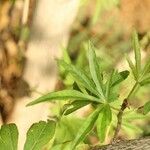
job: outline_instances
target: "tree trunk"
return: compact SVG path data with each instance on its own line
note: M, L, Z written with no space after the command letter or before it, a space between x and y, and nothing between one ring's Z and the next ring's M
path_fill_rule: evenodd
M55 58L61 57L61 49L62 45L66 46L68 40L70 28L74 20L77 13L78 8L79 0L37 0L35 11L33 16L33 20L31 29L31 33L26 54L27 59L23 77L28 83L30 87L35 89L39 92L44 93L50 92L54 90L57 79L57 67L56 63ZM21 99L16 100L14 111L8 122L13 122L17 124L19 131L19 150L23 149L24 142L26 137L26 133L30 126L35 122L42 120L47 120L50 113L50 109L48 104L43 103L30 107L26 107L26 104L32 101L41 96L35 92L31 92L31 97L25 97Z
M92 150L150 150L150 137L144 137L146 138L137 139L126 141L122 141L112 144L111 144L104 146L99 146L98 148L98 146L91 149Z

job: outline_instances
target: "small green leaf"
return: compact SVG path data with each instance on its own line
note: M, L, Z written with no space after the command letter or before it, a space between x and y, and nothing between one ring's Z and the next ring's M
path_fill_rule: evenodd
M44 122L46 121L41 121L38 123L36 123L31 126L27 133L27 138L24 146L24 150L41 150L52 138L54 136L56 123L53 121Z
M92 46L92 45L89 41L89 48L88 46L89 53L88 57L89 61L89 66L91 75L93 80L100 95L101 100L102 99L105 99L103 91L103 87L102 82L100 79L101 75L100 76L100 71L99 66L97 62L97 58Z
M144 106L144 114L146 114L150 112L150 101L148 101Z
M67 49L63 48L63 59L66 63L71 64L71 60L69 55Z
M0 149L5 150L17 150L18 140L18 130L15 124L6 124L8 125L3 125L1 126L0 135Z
M128 76L129 75L129 71L125 70L126 71L118 72L120 73L116 72L115 73L112 80L112 86L114 86L125 80Z
M138 78L135 66L134 65L130 58L126 55L126 58L130 68L132 72L135 79L136 81Z
M53 92L49 93L31 102L26 105L29 106L43 102L47 101L56 100L69 100L67 99L72 100L86 100L100 102L100 100L98 98L85 94L75 90L61 90L63 91Z
M70 64L68 64L62 60L58 60L58 64L60 65L73 76L76 81L77 81L90 91L94 93L96 95L98 95L98 93L95 89L95 85L94 84L90 78L87 74L87 73L80 69Z
M135 55L136 71L138 76L139 76L141 69L141 55L139 42L137 33L136 33L134 30L132 39L133 45L133 47Z
M105 93L106 100L108 100L110 93L112 83L112 79L114 74L114 71L113 71L110 76L106 83L106 95Z
M67 64L71 64L71 60L67 51L67 49L63 48L62 47L63 55L63 61L67 63ZM70 76L65 73L67 72L66 71L62 66L58 65L60 73L60 74L65 75L65 78L69 78L67 77L69 76L70 79Z
M74 101L69 104L64 105L64 111L63 109L64 115L68 115L73 112L91 103L88 101Z
M109 105L105 105L102 109L98 117L97 122L97 131L99 139L101 142L104 142L106 136L108 132L109 127L112 119L112 113Z
M80 128L75 139L74 140L72 144L71 150L74 150L77 145L82 141L83 141L83 140L85 137L92 129L93 128L99 114L103 106L104 105L100 105L86 120Z

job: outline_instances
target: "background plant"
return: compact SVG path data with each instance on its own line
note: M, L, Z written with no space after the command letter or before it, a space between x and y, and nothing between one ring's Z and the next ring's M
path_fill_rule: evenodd
M87 72L76 67L71 64L67 64L64 60L58 60L58 64L71 74L74 79L73 89L65 90L60 91L47 94L32 102L27 105L31 105L46 101L55 100L72 100L72 101L64 105L64 108L62 114L67 115L84 106L90 104L92 105L94 110L92 114L88 117L79 131L71 145L73 150L85 137L93 128L96 123L98 137L103 143L107 134L112 121L113 108L115 110L119 109L114 106L113 104L114 101L118 100L119 92L117 87L128 77L130 71L124 70L126 71L118 72L117 70L113 70L109 75L105 75L101 70L100 66L95 53L93 45L90 42L88 45L88 57L89 63L90 77ZM125 98L117 116L118 121L117 122L117 126L115 132L114 138L116 138L121 127L123 112L128 105L128 100L132 94L136 91L139 86L143 86L149 83L149 66L150 68L149 60L144 66L142 71L141 66L141 60L140 49L137 35L138 34L134 33L133 38L133 46L135 54L135 67L129 58L127 57L128 62L134 76L135 82L133 87L126 98ZM149 101L144 106L143 112L148 114L149 108Z
M122 83L129 75L129 71L125 70L120 72L113 68L107 75L101 68L100 62L96 56L95 49L91 42L88 43L88 53L89 73L85 70L79 68L71 64L68 58L67 62L63 60L57 60L60 67L72 78L73 84L71 88L59 91L49 93L28 104L27 106L34 105L43 102L56 100L59 101L68 101L63 104L61 110L56 118L52 118L56 121L48 121L46 122L42 121L38 123L33 124L27 133L27 138L24 147L25 150L32 149L41 149L45 146L50 149L70 149L74 150L78 145L82 146L82 141L86 142L86 136L90 133L94 133L98 136L100 143L104 143L107 136L110 136L114 140L118 139L117 138L121 128L140 130L136 126L131 124L130 121L136 119L143 119L148 116L148 112L150 111L150 101L146 102L143 106L139 107L133 109L129 102L128 102L132 95L140 88L150 83L150 59L143 65L141 62L141 56L139 43L137 34L134 31L133 38L133 47L135 55L135 65L127 55L127 60L135 81L132 88L126 98L122 102L121 107L119 98L120 94L120 87ZM0 146L7 150L9 146L10 147L15 150L17 149L18 136L18 132L17 128L15 124L9 124L1 127L0 133L1 137L0 142ZM73 123L74 119L70 117L65 117L87 105L91 105L93 111L91 113L87 118L83 120L78 119ZM59 137L66 135L68 128L72 134L68 135L72 140L66 140L69 138L61 138ZM139 110L143 113L139 114L136 110ZM130 110L125 108L130 107ZM82 126L79 128L78 130L78 126ZM73 126L78 125L77 127ZM113 129L115 126L115 130Z

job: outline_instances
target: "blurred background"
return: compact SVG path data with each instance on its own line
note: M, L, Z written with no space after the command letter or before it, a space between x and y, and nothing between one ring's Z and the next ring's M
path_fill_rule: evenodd
M66 88L70 88L74 80L57 66L55 59L60 57L73 64L81 68L87 69L88 65L86 53L86 45L89 40L95 45L97 55L101 64L102 69L108 73L114 67L124 71L128 66L124 58L125 52L132 56L131 34L135 28L138 33L141 47L143 62L150 56L150 0L75 0L1 0L0 3L0 102L1 124L5 123L14 122L19 126L20 134L23 138L20 138L20 146L24 141L24 135L27 129L33 122L53 117L59 117L61 109L62 103L44 104L27 109L25 106L28 102L47 92ZM125 113L123 126L120 135L120 139L127 139L134 138L146 135L150 135L150 118L134 112L130 109ZM71 140L75 136L78 126L84 121L84 117L88 115L92 110L89 106L72 115L62 119L59 126L57 136L55 143L56 147L60 140L64 142ZM140 106L150 99L149 85L145 88L142 88L130 102L133 109ZM133 82L131 75L121 88L120 104L115 104L119 106L131 87ZM94 145L98 143L98 139L94 131L85 139L85 143ZM114 126L112 125L112 130L106 141L107 144L113 133ZM27 117L31 114L31 118ZM114 125L116 120L114 118ZM64 137L64 132L66 136Z

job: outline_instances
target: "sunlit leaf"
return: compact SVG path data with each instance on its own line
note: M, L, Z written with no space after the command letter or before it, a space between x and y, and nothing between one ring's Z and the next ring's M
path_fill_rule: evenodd
M66 63L71 64L71 60L69 55L67 49L63 48L63 59Z
M102 109L98 117L97 122L97 130L98 136L100 141L103 142L105 141L105 138L108 132L109 127L112 119L112 113L109 105L105 105Z
M133 63L130 58L126 55L126 58L130 68L132 72L135 79L136 81L138 77L137 74L136 69Z
M53 121L44 122L46 121L41 121L38 123L34 123L30 128L27 133L27 136L26 141L24 146L24 150L41 150L52 138L54 136L56 123Z
M100 71L98 63L97 65L97 60L96 55L94 51L91 43L89 41L89 48L88 46L89 53L88 57L89 61L89 66L91 75L93 80L100 95L100 98L105 99L104 96L102 82L99 77L100 77Z
M86 73L82 70L78 68L77 68L74 66L70 64L68 64L62 60L58 60L58 64L64 67L64 69L70 73L74 78L75 80L79 82L86 88L90 91L92 92L96 95L98 95L98 93L95 89L95 85L94 84L90 78L87 74L88 73Z
M2 125L0 131L0 149L3 150L17 150L18 140L18 130L15 124L8 124L6 125Z
M74 90L61 90L63 91L53 92L49 93L31 102L26 105L29 106L43 102L47 101L56 100L69 100L67 99L72 100L86 100L99 102L101 101L97 98L86 94L84 94L78 91Z
M74 150L77 145L82 141L83 141L83 140L87 134L91 131L94 126L95 123L101 110L103 106L101 104L86 120L80 128L75 139L74 140L72 144L71 150Z

